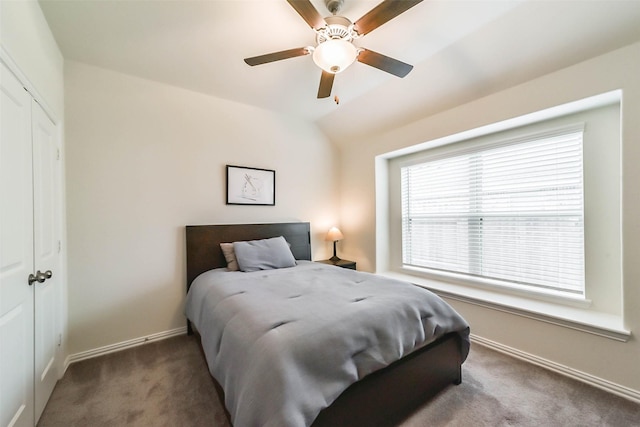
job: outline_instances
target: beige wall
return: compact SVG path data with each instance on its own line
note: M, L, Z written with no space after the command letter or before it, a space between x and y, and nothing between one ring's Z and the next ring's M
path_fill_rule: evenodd
M338 216L336 195L337 151L315 127L299 120L236 103L78 63L68 61L65 66L67 125L67 188L68 198L70 355L184 326L183 306L185 290L184 225L191 224L296 221L310 221L312 228L312 252L315 259L327 258L331 248L322 238ZM225 164L276 169L276 206L225 206Z
M57 121L62 121L64 111L63 58L37 1L33 0L25 0L23 1L0 1L0 39L3 49L8 53L43 99L51 109Z
M343 243L344 258L357 260L359 268L376 271L376 232L375 156L398 149L584 98L617 89L623 89L622 113L623 259L623 307L626 327L631 329L633 336L625 343L462 302L450 301L470 322L473 333L478 336L573 369L587 377L610 382L635 391L636 395L640 394L640 367L638 360L640 345L636 337L640 329L640 266L637 261L640 251L640 193L636 190L640 179L640 125L638 121L640 113L640 44L635 44L571 67L423 119L381 135L373 135L342 147L341 166L341 181L348 184L341 187L341 222L345 236Z

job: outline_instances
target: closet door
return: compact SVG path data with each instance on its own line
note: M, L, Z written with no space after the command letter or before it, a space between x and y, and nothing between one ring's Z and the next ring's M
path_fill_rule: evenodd
M0 425L34 426L34 357L33 338L34 292L28 281L29 274L33 273L34 264L33 237L33 198L31 126L31 97L8 69L0 63L0 85L1 89L0 110L0 316Z
M35 420L39 419L58 379L57 364L59 334L60 329L58 315L61 304L60 287L60 220L59 214L61 210L58 184L60 180L58 139L56 127L36 102L32 101L32 122L34 214L34 268L45 275L46 281L33 283L35 303L34 327L35 377Z

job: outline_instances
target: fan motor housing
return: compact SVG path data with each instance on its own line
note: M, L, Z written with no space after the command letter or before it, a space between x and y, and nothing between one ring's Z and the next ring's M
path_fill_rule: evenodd
M344 17L333 15L325 18L327 25L321 29L317 31L317 35L316 40L318 44L322 43L328 40L335 39L341 39L347 41L351 41L355 38L352 21Z

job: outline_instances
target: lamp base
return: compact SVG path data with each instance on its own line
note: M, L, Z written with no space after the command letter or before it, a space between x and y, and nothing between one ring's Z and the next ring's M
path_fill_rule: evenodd
M329 260L335 263L341 260L338 256L337 258L336 247L337 241L333 241L333 255Z

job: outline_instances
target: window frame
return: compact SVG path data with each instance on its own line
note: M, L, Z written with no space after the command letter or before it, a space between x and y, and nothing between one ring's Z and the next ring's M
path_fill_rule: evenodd
M376 155L375 160L376 251L375 270L377 274L404 280L429 289L448 300L453 300L534 319L621 341L627 341L631 333L625 326L623 309L622 250L622 131L621 127L622 107L622 90L608 92L501 121L447 135ZM524 132L538 132L545 128L565 126L577 122L585 122L585 161L607 169L606 184L602 184L591 166L586 165L585 186L597 187L596 193L613 198L601 203L588 190L585 196L585 257L586 299L576 299L560 295L535 293L519 289L505 290L489 280L473 283L454 274L434 274L413 268L403 268L401 256L401 231L400 196L392 190L399 187L398 163L413 157L435 155L454 146L461 149L466 145L498 135L508 138L520 135ZM591 119L603 109L608 128L601 131L599 123L593 124ZM605 268L594 266L607 257ZM594 147L598 150L605 150L605 156L592 152ZM605 223L606 227L601 230L600 223Z

